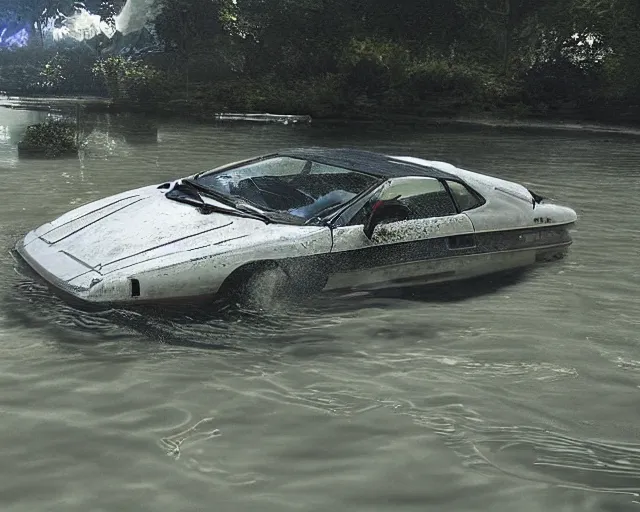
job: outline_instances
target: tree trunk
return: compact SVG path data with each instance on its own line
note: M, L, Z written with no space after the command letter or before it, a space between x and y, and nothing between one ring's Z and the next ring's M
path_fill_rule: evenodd
M504 76L508 73L510 65L511 47L511 41L513 34L515 22L515 10L512 5L512 0L504 0L504 10L501 11L490 9L485 2L484 7L485 11L498 18L502 25L502 68Z
M513 10L511 4L511 0L504 0L505 4L505 12L504 43L503 66L503 72L505 76L508 74L510 65L511 43L513 32Z
M39 42L41 46L44 46L44 39L42 23L41 17L36 20L36 25L39 38Z

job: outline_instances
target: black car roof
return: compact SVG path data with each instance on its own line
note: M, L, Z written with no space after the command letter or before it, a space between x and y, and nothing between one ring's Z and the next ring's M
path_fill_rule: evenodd
M283 150L276 153L277 156L300 158L370 174L385 178L394 178L410 176L430 177L444 179L452 179L458 181L458 177L435 168L420 165L394 159L382 153L348 148L313 148L295 148Z

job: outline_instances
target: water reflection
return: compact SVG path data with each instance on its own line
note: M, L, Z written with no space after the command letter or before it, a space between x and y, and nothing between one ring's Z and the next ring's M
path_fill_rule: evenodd
M15 167L18 163L17 145L23 138L28 126L42 122L49 118L66 119L74 123L79 129L81 150L80 155L81 162L87 157L106 158L125 153L130 146L156 144L159 139L159 130L158 121L151 117L141 114L122 113L114 114L103 114L89 113L84 109L77 110L67 107L48 111L33 111L15 108L0 108L0 165Z
M10 143L10 136L11 138L9 127L7 126L0 126L0 144L5 144Z
M108 137L122 140L124 143L132 145L153 144L158 142L159 124L157 120L144 114L125 113L109 114L103 114L83 115L81 119L81 125L86 137L90 137L93 132L104 133Z
M22 138L28 126L34 124L44 121L48 115L44 112L38 112L4 108L0 108L0 167L15 168L18 164L17 144Z

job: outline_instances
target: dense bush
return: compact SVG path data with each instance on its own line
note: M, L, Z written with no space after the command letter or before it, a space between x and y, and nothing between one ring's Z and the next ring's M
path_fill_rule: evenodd
M19 149L22 156L42 156L50 158L77 153L76 126L72 123L62 120L49 120L42 123L29 126L26 131L24 138L19 144Z
M562 108L586 108L603 99L603 85L602 74L599 66L583 67L566 59L557 59L553 61L537 64L523 75L523 93L526 102L538 109L547 110L554 110Z
M485 111L522 115L527 114L576 115L615 119L615 115L640 115L640 3L636 0L617 0L603 9L601 3L588 0L488 0L405 0L396 3L385 0L156 0L150 18L155 20L149 30L79 43L71 42L45 47L33 37L31 46L13 51L0 50L0 89L13 94L97 94L111 97L121 109L139 108L205 115L222 111L259 111L310 114L315 117L371 117L401 115L449 115ZM32 0L24 13L41 20L61 2ZM123 5L121 0L98 0L87 7L113 14ZM71 14L73 2L63 2Z
M184 95L184 90L174 85L175 95L180 94L182 99L171 102L178 107L187 109L191 108L195 111L218 112L266 112L282 114L307 114L318 117L337 116L346 105L341 100L342 77L329 74L309 81L297 80L286 82L279 78L272 76L264 79L256 80L241 78L213 83L191 84L188 100Z
M166 79L160 71L142 61L121 56L112 56L97 61L93 67L94 74L103 79L109 94L115 100L127 100L139 103L152 105L167 99L166 84Z
M36 93L44 93L45 89L38 85L41 69L39 66L29 63L23 64L10 64L0 65L0 90L10 94L18 94L27 95Z
M89 48L73 45L61 46L54 48L32 47L19 48L14 50L0 50L0 90L16 95L48 94L59 95L77 94L96 95L101 95L106 93L102 79L97 79L92 72L92 68L96 60L96 56Z

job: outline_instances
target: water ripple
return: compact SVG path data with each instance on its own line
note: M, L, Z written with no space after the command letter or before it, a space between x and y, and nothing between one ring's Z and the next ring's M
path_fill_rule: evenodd
M221 435L219 429L215 428L211 429L211 423L215 420L212 418L204 418L189 428L183 431L161 439L161 446L166 450L168 455L172 456L176 460L180 458L181 452L180 450L183 444L190 445L197 443L206 441Z
M481 471L492 470L525 480L548 483L558 486L585 490L629 495L635 498L640 497L640 444L625 444L578 438L543 428L523 426L502 426L490 425L488 421L461 404L453 404L443 407L440 414L415 410L403 411L401 404L394 404L399 413L412 417L415 422L432 430L440 435L448 446L463 459L465 466ZM520 461L518 465L513 464L514 459ZM523 468L523 461L529 462Z
M534 510L606 508L588 493L624 494L637 501L640 478L640 447L636 443L640 303L637 299L640 218L623 213L639 210L638 143L621 138L478 130L319 127L298 128L160 123L157 143L141 145L107 134L107 120L97 128L80 161L20 161L12 141L34 118L10 111L1 124L12 137L0 145L0 167L6 194L0 205L0 247L9 248L27 231L81 203L146 184L163 181L281 147L309 145L350 146L439 159L525 183L552 199L575 206L580 217L569 259L552 265L543 265L506 284L483 279L465 287L446 286L399 292L333 295L263 313L215 302L202 310L122 309L88 312L71 307L39 283L15 272L10 258L0 258L1 302L0 406L6 426L1 437L9 469L2 473L4 509L18 502L25 511L49 502L51 510L134 509L144 502L154 509L211 508L248 509L246 503L274 502L274 510L348 508L353 503L369 503L363 510L392 510L399 503L447 510L508 508L514 502ZM590 491L562 494L560 487Z

